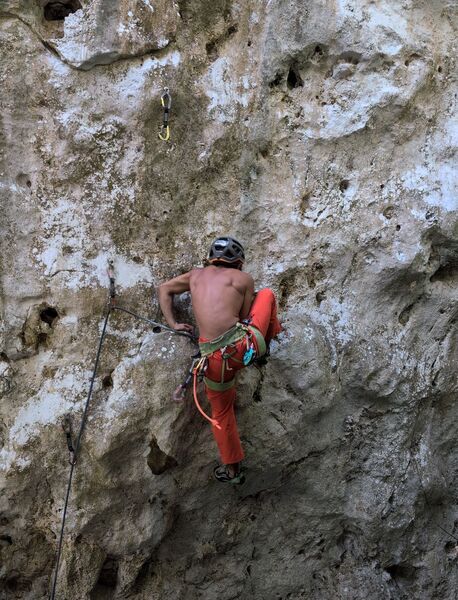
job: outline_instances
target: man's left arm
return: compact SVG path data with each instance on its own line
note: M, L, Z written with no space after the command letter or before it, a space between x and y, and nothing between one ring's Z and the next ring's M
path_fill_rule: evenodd
M191 271L163 283L159 286L158 293L159 302L161 309L166 321L171 328L180 331L187 331L192 333L193 329L192 325L183 323L177 323L173 313L173 296L190 290L190 283Z

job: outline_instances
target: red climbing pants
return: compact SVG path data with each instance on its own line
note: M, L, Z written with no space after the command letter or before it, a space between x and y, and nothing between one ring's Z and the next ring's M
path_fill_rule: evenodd
M221 428L211 427L218 447L222 462L226 464L237 463L243 459L244 455L240 440L235 416L234 407L236 393L235 386L225 391L218 391L212 390L206 386L206 394L212 408L212 418L218 422ZM277 318L277 308L274 293L266 287L257 293L250 310L249 325L253 325L262 333L267 345L274 336L281 332L282 328ZM245 337L231 347L231 353L235 352L231 358L227 359L227 366L224 376L225 383L235 378L236 371L244 367L243 362L243 357L247 349ZM215 351L208 359L208 365L205 374L206 378L216 382L220 382L223 365L223 359L221 351ZM253 335L252 339L257 351L256 341ZM206 342L210 340L201 338L200 342Z

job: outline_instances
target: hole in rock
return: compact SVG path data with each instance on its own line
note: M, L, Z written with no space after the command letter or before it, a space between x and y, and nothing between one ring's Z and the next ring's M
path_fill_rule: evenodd
M298 273L298 268L293 268L285 271L280 280L279 285L279 306L283 309L286 305L289 297L296 287L296 280Z
M450 257L443 262L430 278L430 282L443 281L447 281L458 276L458 258Z
M212 41L207 43L205 47L206 49L207 56L211 59L216 59L218 54L216 41Z
M118 561L112 556L108 555L105 560L100 571L98 580L90 596L91 600L100 600L113 597L112 592L117 586L118 570Z
M445 544L445 545L444 549L448 556L454 559L458 556L458 545L456 541L450 541Z
M38 345L42 344L45 345L47 341L48 337L46 333L42 332L40 332L37 337L37 343Z
M385 571L394 579L405 579L412 580L415 576L415 569L413 566L403 563L405 564L396 564L385 567Z
M224 41L228 39L235 34L238 30L238 24L234 24L229 26L225 33L221 36L206 43L206 51L207 55L211 60L215 60L218 56L218 52L219 48Z
M397 224L396 226L396 230L398 230L398 232L401 228L401 225Z
M160 449L154 436L150 442L150 451L147 459L147 463L151 471L155 475L159 475L163 473L167 470L174 467L178 464L175 458L168 455Z
M9 545L11 545L13 544L13 540L12 540L11 536L7 535L0 535L0 542L4 542Z
M30 592L32 585L30 581L22 579L18 576L14 576L6 580L3 584L5 587L7 592L13 592L17 594ZM7 595L3 597L9 598L9 596Z
M253 403L254 402L260 403L262 400L262 398L261 394L263 378L261 376L261 379L258 384L252 396Z
M40 311L40 319L44 322L51 326L53 326L55 320L59 318L59 315L57 311L54 307L48 306L47 306Z
M382 189L383 190L385 186L384 186L383 182L381 185L380 183L380 189Z
M344 179L339 184L339 189L341 192L345 192L349 187L350 186L350 182L348 180Z
M287 86L290 90L298 87L302 87L303 85L303 81L297 68L294 64L293 66L290 67L287 77Z
M133 585L133 593L139 593L141 592L148 577L150 573L151 568L151 564L150 560L146 560L143 564L138 572L137 576Z
M310 199L312 195L312 192L308 190L303 195L300 202L299 207L299 211L301 216L304 217L306 216L306 212L310 205Z
M252 44L252 41L250 40L248 40L247 45L249 48Z
M102 387L105 389L113 387L113 382L112 375L113 371L110 371L110 373L103 377L102 382Z
M320 45L316 45L314 49L314 51L313 55L316 56L322 56L323 54L323 49Z
M58 21L63 20L71 14L82 8L82 6L79 0L50 0L44 7L44 16L45 20L50 21Z
M406 59L404 63L406 65L404 66L409 66L411 62L415 60L416 59L420 58L420 55L416 53L413 53L411 56Z
M318 261L314 261L311 265L306 271L307 282L310 288L315 288L317 284L317 281L321 280L324 276L323 268L323 264Z
M352 51L348 51L342 53L340 58L344 61L351 64L356 65L358 65L360 60L361 56L359 53Z
M399 323L403 325L406 325L410 318L410 315L414 304L409 304L411 305L406 306L401 312L398 318Z
M283 76L281 73L277 73L272 81L269 82L269 86L270 88L277 87L282 83Z
M326 295L324 291L318 291L316 295L316 302L319 304L321 304L322 301L326 299Z
M442 69L443 70L441 66L440 65L437 69L438 72L441 73L442 73Z
M390 205L384 209L382 213L383 215L386 219L390 219L393 217L394 213L394 206Z

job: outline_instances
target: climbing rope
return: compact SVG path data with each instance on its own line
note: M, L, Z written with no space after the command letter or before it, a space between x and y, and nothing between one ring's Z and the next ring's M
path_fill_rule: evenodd
M198 398L197 387L197 383L198 377L203 369L206 362L206 357L201 357L196 364L193 369L193 391L194 401L196 406L198 410L204 418L210 422L213 426L220 430L222 429L218 421L210 417L205 413L200 404Z
M86 402L75 447L70 460L70 470L63 512L57 552L56 565L53 580L52 588L50 596L50 600L54 600L56 590L59 567L61 556L67 510L74 470L76 463L86 422L89 405L92 394L99 361L108 322L111 311L111 295L107 307L106 314L99 341L93 370Z
M133 316L153 326L153 333L160 333L163 329L173 334L189 338L191 341L196 342L197 338L192 334L188 332L175 330L167 326L162 323L156 322L152 320L142 316L130 310L120 306L116 305L112 307L112 310L116 310L124 312Z
M166 87L161 97L161 104L163 108L163 123L159 134L159 138L164 141L168 141L170 139L170 135L169 116L171 108L172 101L171 96L169 92L169 88Z
M102 349L110 314L114 310L120 310L152 325L153 325L153 332L158 333L163 329L172 333L186 337L196 344L196 338L190 333L175 330L162 324L141 316L125 308L116 305L116 293L113 261L108 261L108 267L107 272L110 284L109 291L109 296L106 308L106 313L98 345L88 393L75 446L73 446L71 420L70 415L65 415L62 422L62 428L66 436L67 444L70 456L69 460L70 466L70 470L65 499L56 557L56 564L53 579L52 587L49 598L51 600L55 600L55 596L60 562L61 558L64 534L67 512L74 470L76 464L87 419L87 416Z

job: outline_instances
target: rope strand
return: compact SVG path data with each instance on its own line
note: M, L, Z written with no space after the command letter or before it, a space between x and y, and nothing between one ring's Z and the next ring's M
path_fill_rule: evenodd
M89 389L87 398L76 443L71 464L65 500L62 518L57 554L55 570L52 588L50 596L50 600L54 600L56 591L59 566L61 557L64 533L68 504L73 476L73 474L77 459L86 422L89 405L92 394L101 352L108 322L112 307L109 304L107 311L100 338Z

